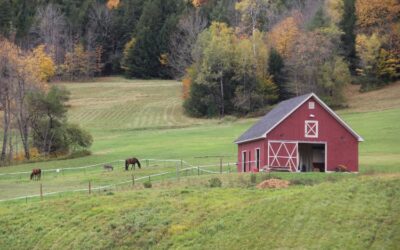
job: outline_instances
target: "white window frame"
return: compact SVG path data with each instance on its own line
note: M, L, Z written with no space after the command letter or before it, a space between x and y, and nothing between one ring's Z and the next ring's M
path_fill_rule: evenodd
M315 102L314 101L310 101L308 104L308 108L311 109L315 109Z
M319 125L318 121L314 120L306 120L305 123L305 138L318 138L319 132ZM309 131L310 133L312 127L309 125L314 124L315 135L314 133L310 135Z
M246 168L245 170L246 164L246 160L247 152L248 151L244 150L242 152L242 159L241 157L242 165L242 172L246 172Z

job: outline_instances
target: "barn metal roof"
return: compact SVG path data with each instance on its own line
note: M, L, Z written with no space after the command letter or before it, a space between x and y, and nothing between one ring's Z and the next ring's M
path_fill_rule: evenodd
M238 138L235 141L237 144L258 139L265 138L267 133L275 127L280 123L288 116L292 113L305 102L310 98L313 97L337 120L356 137L359 141L363 141L363 138L360 136L353 130L333 111L320 99L313 93L309 93L280 102L276 107L269 112L250 128Z

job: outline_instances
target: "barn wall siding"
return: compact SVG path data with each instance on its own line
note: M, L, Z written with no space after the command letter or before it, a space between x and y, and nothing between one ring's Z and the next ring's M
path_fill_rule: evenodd
M242 164L241 164L243 161L242 156L242 152L246 150L247 156L247 161L249 161L249 157L248 156L250 151L251 158L250 161L255 161L255 152L257 148L260 148L260 167L263 167L265 162L266 156L266 147L264 138L259 140L241 144L238 145L238 167L237 165L238 172L242 172ZM255 163L251 162L250 164L246 164L246 172L250 171L252 167L256 167Z

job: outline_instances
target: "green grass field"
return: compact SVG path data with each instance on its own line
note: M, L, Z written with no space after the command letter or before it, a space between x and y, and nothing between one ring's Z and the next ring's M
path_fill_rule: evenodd
M0 203L0 249L61 248L77 249L98 248L106 249L113 248L193 248L197 249L212 248L232 249L255 248L382 248L395 249L400 243L400 119L400 110L395 93L400 99L400 87L388 88L394 103L389 105L390 100L380 98L374 102L360 95L354 95L354 99L350 99L350 109L338 112L366 141L360 145L360 175L311 173L302 175L280 173L276 176L286 179L307 179L307 185L296 185L284 190L257 190L249 182L249 176L233 174L219 176L223 181L223 188L206 188L210 176L184 177L197 172L181 173L179 181L159 178L152 190L143 190L138 183L133 192L129 184L110 190L95 193L90 197L85 193L68 193L46 197L41 203L36 199L13 201ZM232 118L207 120L190 118L183 115L180 83L175 81L129 80L118 78L102 78L95 82L85 83L63 83L73 93L70 103L69 118L91 132L95 139L91 156L73 159L26 164L10 167L0 168L0 174L24 171L29 171L34 167L45 169L78 167L122 159L131 156L154 159L181 159L196 166L220 162L215 158L196 158L202 156L225 155L224 162L236 161L236 146L232 141L257 119L236 119ZM45 192L51 192L87 188L89 179L94 187L131 180L133 172L136 177L167 171L175 172L178 163L151 162L151 166L132 172L124 172L121 162L114 165L118 168L112 172L105 172L99 167L82 170L70 170L59 173L45 173L42 183ZM26 174L0 176L0 199L8 199L19 196L38 194L39 183L29 181ZM379 95L384 95L385 90L380 90Z

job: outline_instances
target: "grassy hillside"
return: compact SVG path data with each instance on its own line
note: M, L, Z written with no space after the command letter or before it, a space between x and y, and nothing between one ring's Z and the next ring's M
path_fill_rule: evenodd
M47 197L40 203L38 199L0 202L0 249L95 248L214 248L232 249L257 248L380 248L395 249L400 242L399 193L400 183L400 107L396 103L398 99L373 98L387 92L391 98L400 92L400 85L394 85L376 92L349 95L350 109L338 111L342 118L366 139L360 146L360 175L311 173L298 175L283 173L273 175L280 178L297 180L308 185L295 185L283 190L257 190L250 182L250 176L234 174L219 176L223 182L223 188L210 189L206 186L210 176L182 177L180 181L166 180L156 182L151 190L143 190L138 183L133 192L128 184L89 196L85 193L65 194ZM96 83L63 83L72 93L69 116L72 121L80 124L94 135L93 155L81 158L19 165L0 169L0 174L22 171L30 171L33 167L50 168L79 167L134 156L141 158L182 159L194 165L216 163L220 160L213 158L196 158L200 156L225 155L224 161L236 161L236 146L231 142L257 119L243 119L205 120L189 118L183 115L180 94L181 84L175 81L127 80L116 78L102 78ZM115 163L116 171L104 172L101 167L58 173L46 173L42 181L45 192L87 188L89 179L94 187L130 180L133 173L137 176L175 170L178 163L152 162L151 166L132 172L124 172L122 163ZM38 193L40 183L29 181L26 174L0 176L0 200Z
M400 197L398 193L400 186L399 175L384 175L329 182L313 186L295 186L281 190L258 190L246 185L247 176L233 176L223 179L225 188L207 188L202 184L195 185L198 179L182 183L178 186L161 187L151 190L120 192L108 195L96 195L89 197L76 196L60 199L53 199L42 202L16 205L10 204L0 206L0 245L5 249L89 249L93 248L108 249L112 248L133 249L143 248L218 249L305 248L318 249L335 248L358 249L372 248L395 249L400 241Z

